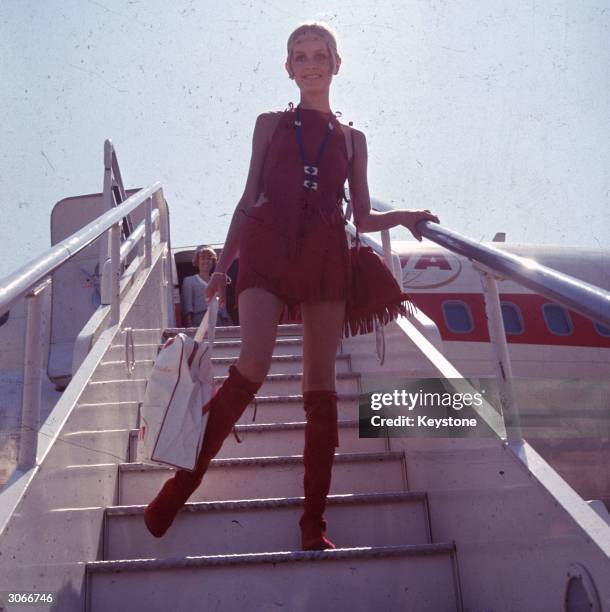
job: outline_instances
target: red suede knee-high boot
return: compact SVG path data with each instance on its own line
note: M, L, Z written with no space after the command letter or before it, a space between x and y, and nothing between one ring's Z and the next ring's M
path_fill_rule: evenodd
M229 375L209 403L209 416L202 446L195 470L191 472L186 470L177 470L175 476L167 480L156 497L145 509L144 518L148 530L156 537L162 537L170 526L178 512L201 482L210 462L219 452L224 441L262 384L247 380L232 364L229 369Z
M331 481L331 471L334 458L334 449L338 446L337 395L335 391L311 391L303 393L307 422L305 430L304 464L305 468L304 483L305 500L303 513L299 523L302 533L302 550L313 550L334 549L335 545L325 537L326 523L323 517Z

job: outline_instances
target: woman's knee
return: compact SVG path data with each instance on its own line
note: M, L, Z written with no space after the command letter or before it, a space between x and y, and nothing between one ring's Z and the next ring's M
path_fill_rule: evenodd
M335 358L322 362L315 359L308 359L304 361L303 376L303 391L331 390L335 390Z
M334 379L327 379L329 380L311 381L303 381L302 390L303 393L313 391L336 391L336 385Z
M258 355L240 355L236 364L237 368L242 375L253 382L263 382L270 368L271 358Z

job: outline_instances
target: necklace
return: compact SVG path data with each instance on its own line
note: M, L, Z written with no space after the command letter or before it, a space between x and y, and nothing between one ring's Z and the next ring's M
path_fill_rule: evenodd
M303 185L306 190L317 190L318 186L317 180L313 178L318 176L319 165L330 135L334 128L331 120L333 115L331 110L328 119L328 128L318 151L315 162L311 163L307 162L303 139L301 118L300 115L300 104L296 109L296 119L294 123L296 128L297 138L301 159L304 165L304 178Z

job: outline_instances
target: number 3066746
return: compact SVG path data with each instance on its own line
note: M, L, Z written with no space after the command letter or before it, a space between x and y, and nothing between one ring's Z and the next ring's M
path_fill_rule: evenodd
M53 603L54 599L54 594L49 592L32 592L7 591L0 593L0 602L5 603L5 605L18 604L46 604Z

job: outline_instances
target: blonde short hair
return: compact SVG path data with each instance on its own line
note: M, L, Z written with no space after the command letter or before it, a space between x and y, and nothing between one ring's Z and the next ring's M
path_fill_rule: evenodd
M194 267L198 267L198 259L200 254L207 254L215 263L217 260L217 256L214 250L210 247L206 245L202 245L197 248L192 259L192 264Z
M322 22L309 22L299 25L290 35L287 42L287 62L289 66L292 58L292 49L298 37L308 33L312 33L317 35L324 39L327 45L332 61L332 73L336 75L337 65L337 59L339 56L337 49L337 38L330 26Z

